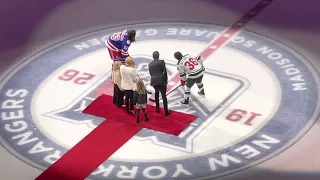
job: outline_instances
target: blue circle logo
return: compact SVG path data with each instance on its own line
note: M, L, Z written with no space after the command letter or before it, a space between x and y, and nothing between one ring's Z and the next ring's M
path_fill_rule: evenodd
M179 105L185 91L181 88L168 95L169 107L174 110L197 115L197 119L177 137L146 129L143 129L93 172L88 178L95 179L182 179L213 178L236 172L253 166L275 156L296 142L314 124L319 114L318 95L319 77L317 72L308 60L291 48L273 39L248 31L241 31L217 51L209 55L204 62L206 70L203 80L206 98L198 97L196 86L191 90L190 107L186 108ZM139 24L105 29L81 35L64 41L46 49L20 63L1 79L0 97L1 101L0 139L3 146L21 160L40 169L46 169L103 121L101 118L81 113L95 98L102 94L111 94L110 75L112 62L105 45L106 38L113 33L128 28L135 29L137 33L136 42L131 45L128 53L134 57L140 77L149 85L148 63L152 60L152 52L156 50L160 52L160 58L165 60L169 78L178 73L173 53L177 51L195 56L207 48L208 44L221 35L225 27L192 23L157 23L153 24Z

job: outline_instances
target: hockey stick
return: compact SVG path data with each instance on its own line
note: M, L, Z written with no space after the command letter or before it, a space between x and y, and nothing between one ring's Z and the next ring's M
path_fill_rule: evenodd
M180 87L181 87L181 84L179 85L175 88L171 90L171 91L166 94L166 96L167 96L174 91ZM154 102L155 102L155 99L149 98L149 101ZM161 98L163 97L159 98L159 101L163 99Z
M203 62L203 59L200 54L202 53L198 54L195 58L196 61L202 60ZM154 102L155 102L155 96L153 96L149 98L149 101ZM167 94L169 94L173 91L180 87L181 85L182 84L179 85L173 89ZM178 77L173 77L170 81L173 79L178 79L176 78ZM170 87L169 85L169 89L172 88L174 87ZM183 55L186 56L190 54L188 54ZM201 63L203 67L204 68L203 64ZM177 76L177 74L175 75ZM176 86L175 84L174 86ZM161 100L160 98L159 100Z

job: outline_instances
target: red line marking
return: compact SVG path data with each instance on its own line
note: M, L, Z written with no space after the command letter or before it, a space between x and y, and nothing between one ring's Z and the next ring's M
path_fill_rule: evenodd
M243 28L246 24L260 13L269 5L274 1L272 0L262 0L255 6L251 9L239 20L231 26L215 40L213 40L209 46L200 53L200 56L205 60L217 50L227 43L234 35L238 33L241 28ZM179 85L180 80L180 76L177 72L169 81L167 87L167 92L171 91ZM151 98L151 99L155 99L153 94Z

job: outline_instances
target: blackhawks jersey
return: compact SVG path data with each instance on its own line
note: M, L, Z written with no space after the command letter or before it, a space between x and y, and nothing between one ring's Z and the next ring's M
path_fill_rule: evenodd
M178 60L177 68L180 74L180 77L184 80L188 79L186 78L193 79L200 77L204 73L205 69L203 65L203 61L199 55L197 57L193 58L189 55L188 54L184 56L183 57L179 62Z

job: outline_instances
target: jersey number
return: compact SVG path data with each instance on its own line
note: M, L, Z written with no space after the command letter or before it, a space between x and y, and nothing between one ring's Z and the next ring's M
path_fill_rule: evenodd
M122 40L124 38L121 38L121 34L122 34L120 31L119 33L115 33L111 36L111 40L116 41Z
M193 70L195 67L196 66L198 65L198 62L192 58L189 58L186 62L185 60L184 66L189 68L189 70Z

